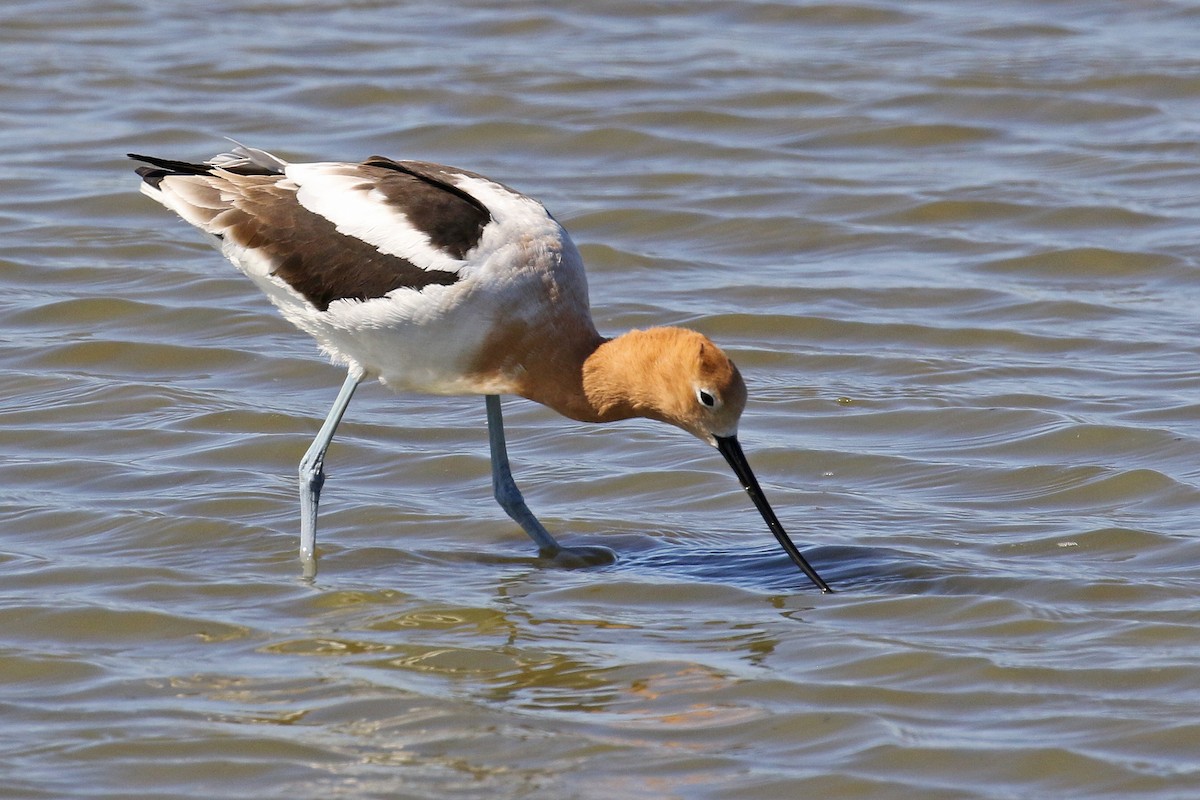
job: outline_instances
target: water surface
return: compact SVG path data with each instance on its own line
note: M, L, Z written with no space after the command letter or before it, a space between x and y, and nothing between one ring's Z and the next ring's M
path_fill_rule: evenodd
M1200 790L1199 682L1200 336L1197 249L1200 93L1196 6L1182 2L606 2L597 4L308 2L16 1L0 9L0 720L0 795L11 797L1018 798L1193 798ZM492 176L542 199L572 232L588 263L594 314L601 331L680 323L709 333L735 356L751 387L741 438L782 520L838 594L817 595L777 547L718 455L680 432L647 422L585 427L519 400L506 400L511 456L530 505L566 543L606 543L622 556L613 567L571 572L547 567L491 499L483 401L359 391L330 453L316 581L300 578L294 470L343 378L192 230L138 194L126 151L198 160L226 148L225 135L297 160L360 159L373 153L446 162Z

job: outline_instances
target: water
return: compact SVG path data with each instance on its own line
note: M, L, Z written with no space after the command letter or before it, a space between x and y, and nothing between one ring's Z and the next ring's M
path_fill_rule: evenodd
M1200 286L1196 253L1200 172L1199 9L1186 2L607 2L594 4L310 2L15 1L0 9L0 576L0 796L18 798L406 797L501 798L1194 798L1200 791L1200 625L1196 513L1200 506ZM322 511L321 572L311 584L299 576L294 470L342 378L190 229L138 194L125 151L194 159L219 152L227 135L293 159L422 158L484 172L539 197L569 226L588 262L595 317L603 332L656 324L690 324L724 343L749 379L751 398L740 436L782 520L838 594L820 597L786 560L718 456L685 435L650 422L582 427L517 399L506 402L515 472L538 516L568 543L606 543L622 555L615 566L578 572L549 569L491 500L482 400L391 395L374 384L361 389L333 446Z

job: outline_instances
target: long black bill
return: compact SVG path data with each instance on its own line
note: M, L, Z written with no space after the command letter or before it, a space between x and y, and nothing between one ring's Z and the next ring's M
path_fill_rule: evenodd
M788 536L766 499L736 437L716 437L717 448L727 461L779 543L793 561L824 594L834 591L830 587L807 561Z

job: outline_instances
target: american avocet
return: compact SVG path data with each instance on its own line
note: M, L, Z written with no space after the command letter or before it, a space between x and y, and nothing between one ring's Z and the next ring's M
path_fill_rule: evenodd
M262 289L288 320L313 336L333 361L348 368L348 377L316 438L300 463L301 557L310 575L315 569L316 518L326 450L359 382L374 377L395 391L485 395L495 498L547 556L568 564L602 563L615 557L607 548L562 548L527 507L510 473L498 394L518 394L578 421L601 422L643 417L671 423L719 449L790 559L825 593L831 590L790 540L764 496L735 435L747 392L737 368L713 342L697 332L673 327L634 330L610 340L600 335L591 320L583 262L567 233L538 202L478 174L436 164L372 157L361 163L288 163L262 150L239 146L202 164L135 155L143 192L210 236L215 246Z

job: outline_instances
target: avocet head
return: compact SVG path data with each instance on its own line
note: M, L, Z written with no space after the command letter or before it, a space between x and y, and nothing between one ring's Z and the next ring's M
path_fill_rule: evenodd
M792 560L824 593L832 590L814 570L788 536L765 497L737 438L738 423L747 401L746 386L736 366L717 345L701 334L683 329L668 328L641 332L639 347L652 348L632 363L641 363L643 372L638 381L646 394L640 415L662 420L682 428L718 449L732 469L771 531Z
M680 341L682 352L678 354L681 381L676 387L675 419L667 420L716 447L720 438L736 437L739 421L747 400L747 390L742 377L736 366L717 345L701 334L695 334Z

